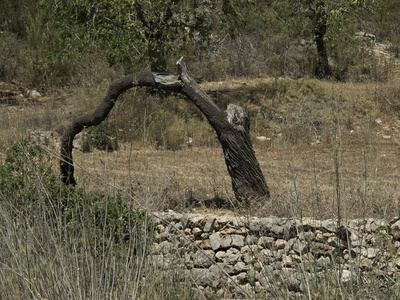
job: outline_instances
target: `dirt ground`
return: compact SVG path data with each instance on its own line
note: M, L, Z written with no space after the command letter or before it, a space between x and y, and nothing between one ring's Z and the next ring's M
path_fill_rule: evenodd
M328 145L317 143L297 145L287 145L279 136L262 141L253 136L255 151L271 193L271 198L263 203L253 203L250 207L244 208L249 214L263 216L298 217L315 217L319 219L336 218L339 214L343 218L395 217L400 213L400 194L399 190L400 174L400 120L388 124L378 118L369 133L355 131L343 138L339 137ZM231 181L226 168L221 147L209 148L187 147L183 150L176 151L158 150L122 143L119 150L111 153L99 151L84 153L74 149L74 159L78 184L88 191L95 191L111 195L118 192L126 199L135 203L139 207L154 211L171 209L190 212L235 213L234 197L231 187ZM62 99L40 98L26 98L27 92L8 85L3 90L16 101L0 103L0 137L3 142L15 140L20 135L30 135L33 127L40 127L50 134L39 140L54 156L55 170L58 171L58 152L57 143L59 139L54 124L60 124L64 115ZM0 153L2 162L7 147L3 147ZM24 127L23 121L29 119L29 128ZM237 81L237 85L243 85L242 81Z
M400 180L400 148L398 139L385 139L378 136L369 143L347 146L332 146L314 145L298 147L256 147L255 152L271 192L271 198L263 203L258 203L248 208L248 213L261 216L272 215L286 217L315 217L323 219L334 218L340 213L342 218L389 217L397 216L399 212L400 193L398 187ZM138 206L153 210L162 210L171 209L191 212L234 213L235 208L216 208L214 203L234 201L230 178L226 169L222 149L218 148L191 148L179 151L164 151L148 149L131 150L129 145L123 145L119 151L111 153L99 152L85 154L75 150L74 157L77 167L76 176L80 185L110 194L120 190L126 197L135 201Z

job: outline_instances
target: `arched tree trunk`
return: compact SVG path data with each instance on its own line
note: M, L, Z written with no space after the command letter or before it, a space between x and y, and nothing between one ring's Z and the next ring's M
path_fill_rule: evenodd
M110 84L107 94L97 108L93 112L76 119L67 127L62 137L61 146L61 159L60 163L62 180L66 184L75 184L72 154L72 144L75 137L83 128L98 125L105 119L117 100L118 96L126 90L135 86L150 86L181 93L187 96L188 100L194 103L205 116L210 124L215 130L223 150L228 171L231 177L233 190L238 201L245 201L265 199L269 199L269 190L255 155L250 138L250 121L247 111L241 107L233 104L229 104L226 111L221 110L197 84L190 74L182 59L177 61L178 71L178 76L153 73L145 71L127 76Z

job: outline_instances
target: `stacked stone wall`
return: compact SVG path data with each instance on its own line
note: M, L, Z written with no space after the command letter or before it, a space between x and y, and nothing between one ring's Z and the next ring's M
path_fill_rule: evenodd
M162 270L174 270L181 275L176 279L190 281L202 291L206 297L227 298L243 297L254 298L276 295L283 291L300 297L311 284L315 284L327 274L334 274L340 284L344 284L359 280L365 274L371 274L383 282L397 276L400 268L400 260L396 257L400 246L400 221L394 220L389 223L385 220L367 219L353 220L340 223L336 220L326 220L322 221L310 218L295 219L268 217L262 218L191 214L181 214L171 211L164 213L153 213L156 232L152 258L153 263Z

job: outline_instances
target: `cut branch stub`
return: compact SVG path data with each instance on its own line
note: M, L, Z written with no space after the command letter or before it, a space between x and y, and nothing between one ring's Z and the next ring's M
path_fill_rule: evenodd
M233 104L229 104L226 111L221 110L212 100L197 84L191 75L182 58L177 61L178 75L153 73L146 71L128 75L121 79L111 83L106 95L96 109L92 112L77 118L66 129L62 137L61 146L61 159L60 164L62 180L65 184L75 184L72 154L72 144L74 137L86 127L98 125L106 118L120 95L126 90L135 86L149 86L184 94L205 116L210 124L214 128L223 149L225 160L229 174L232 180L232 187L238 201L248 201L254 199L269 199L269 190L253 149L250 137L250 120L247 111L243 108Z

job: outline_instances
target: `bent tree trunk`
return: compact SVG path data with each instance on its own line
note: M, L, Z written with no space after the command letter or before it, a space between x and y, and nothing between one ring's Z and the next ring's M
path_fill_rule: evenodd
M264 199L269 199L269 190L253 149L250 137L250 121L247 111L243 108L233 104L229 104L226 111L221 110L204 91L202 91L190 74L182 59L177 61L178 71L178 76L153 73L146 71L128 75L110 84L107 94L97 108L92 112L77 118L68 126L63 134L61 142L61 158L60 165L62 180L65 184L76 184L74 177L74 171L72 155L74 137L85 128L98 125L105 119L117 100L118 96L126 90L135 86L149 86L181 93L199 108L216 132L223 149L226 165L232 181L232 187L236 198L239 202Z

